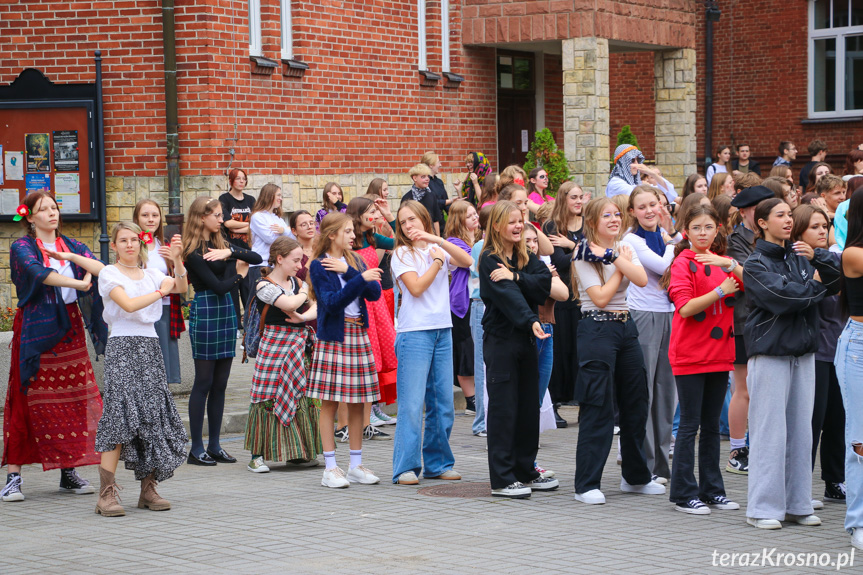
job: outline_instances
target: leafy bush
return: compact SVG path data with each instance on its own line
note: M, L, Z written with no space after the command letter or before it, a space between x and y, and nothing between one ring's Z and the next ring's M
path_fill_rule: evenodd
M545 193L554 197L559 186L571 177L563 150L557 147L551 132L547 127L535 134L535 139L530 148L523 167L526 173L537 167L545 169L549 177L549 186Z
M630 125L624 125L621 130L617 135L617 142L616 146L619 146L623 144L632 145L638 147L637 139L635 135L632 133Z

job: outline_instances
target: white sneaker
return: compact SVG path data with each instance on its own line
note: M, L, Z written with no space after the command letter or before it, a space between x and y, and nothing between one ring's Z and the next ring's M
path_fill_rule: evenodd
M370 415L370 424L372 427L376 427L380 426L385 425L385 422L376 415L374 411L372 411Z
M748 524L760 529L773 530L782 528L781 522L777 520L773 519L765 519L747 518L747 522Z
M644 494L651 494L656 495L665 494L666 490L665 486L653 481L647 483L642 485L630 485L625 479L621 479L620 490L627 493Z
M863 528L859 527L854 529L852 534L851 541L852 546L857 548L863 550Z
M0 500L7 502L25 501L25 497L21 490L21 486L23 481L19 474L12 477L0 492Z
M812 499L811 502L813 509L818 510L823 509L824 505L823 501L815 499Z
M376 484L381 480L363 465L360 465L349 469L347 476L348 481L352 483L357 483L369 485L372 484Z
M598 489L594 489L583 493L574 493L574 499L583 503L591 505L596 505L605 504L606 500L604 494Z
M820 518L815 515L798 515L786 514L786 521L797 523L797 524L807 526L820 526L822 523Z
M324 487L336 488L345 488L349 487L350 483L346 477L344 471L338 467L331 469L325 469L321 483Z
M372 408L372 413L381 421L383 425L395 425L397 422L397 418L386 414L378 404L374 404Z
M270 469L265 463L261 455L260 456L251 460L247 467L248 470L254 473L266 473L270 471Z
M657 475L653 475L652 477L652 481L656 483L661 485L665 485L668 483L668 479L664 477L661 477Z

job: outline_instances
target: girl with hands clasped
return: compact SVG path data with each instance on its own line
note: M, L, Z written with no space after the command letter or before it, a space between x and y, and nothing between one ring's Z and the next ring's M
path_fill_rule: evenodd
M399 414L393 456L393 483L404 485L417 485L420 470L427 479L459 480L461 476L453 470L454 458L449 442L454 416L452 388L454 375L452 329L448 272L469 267L472 262L470 255L460 247L433 234L431 217L423 205L413 200L405 200L397 211L396 246L391 263L392 272L399 285L402 296L395 347L398 359L397 388L399 400ZM423 406L425 406L425 425L423 434ZM458 210L469 204L459 202Z
M251 264L247 280L252 289L249 297L251 305L256 305L254 293L254 287L261 275L261 269L270 256L270 247L275 240L281 237L295 238L282 216L282 189L275 184L270 183L263 186L252 210L250 220L251 249L262 258L262 264ZM245 307L247 302L243 302Z
M375 484L380 479L362 464L363 418L363 404L378 401L380 394L374 357L367 331L369 323L366 302L381 298L381 270L377 268L366 269L362 259L351 249L356 236L352 218L346 214L330 213L321 221L321 233L309 267L310 295L317 300L318 330L306 396L321 400L320 429L326 467L321 482L325 487L346 488L350 483ZM348 403L348 425L350 452L350 466L347 474L336 465L334 426L336 412L339 402Z
M712 206L697 204L688 211L682 224L687 238L677 245L675 259L663 279L674 308L668 357L675 377L680 409L680 423L677 435L671 479L670 498L678 511L698 515L710 514L711 508L737 510L740 505L727 499L719 463L720 457L719 419L728 386L728 372L732 370L735 353L733 333L733 307L736 302L735 294L742 288L742 267L735 260L716 254L725 252L725 236L719 232L722 222ZM701 485L695 479L695 438L700 429L698 462Z
M621 491L642 494L665 494L665 487L653 481L645 459L643 447L645 438L648 393L643 354L638 339L638 331L630 313L625 293L630 283L643 288L648 284L648 276L638 257L629 245L619 243L622 215L614 203L605 196L590 201L584 209L584 239L574 251L572 286L578 290L583 316L578 325L578 351L579 369L575 389L575 397L580 407L580 430L576 455L575 500L588 504L604 504L606 499L600 489L603 468L611 448L614 422L613 405L613 387L618 401L620 414L620 448L622 459Z
M123 516L125 512L117 498L119 488L115 480L115 472L120 458L142 483L138 507L159 511L170 509L171 505L156 492L155 483L171 477L175 469L183 463L187 435L168 387L162 354L154 325L162 313L162 299L172 293L185 292L188 288L179 238L160 248L160 256L173 262L177 278L170 278L154 267L147 268L148 251L144 246L153 238L132 222L119 222L112 230L111 247L117 255L117 263L105 267L100 274L99 290L105 304L104 317L111 330L105 354L104 410L96 434L96 451L101 452L100 475L101 484L96 513L106 516Z
M834 255L821 248L812 249L799 243L791 245L793 221L789 205L777 197L759 202L754 213L756 248L745 262L743 276L750 303L750 313L746 321L744 334L748 359L750 453L747 523L759 528L778 529L785 520L808 526L820 525L820 519L813 514L811 453L812 443L811 423L815 396L815 352L819 346L819 314L817 304L827 295L839 290L839 266Z
M549 268L527 249L523 232L525 224L522 211L516 204L503 200L497 202L492 209L478 266L480 295L486 308L482 321L483 331L483 356L487 367L486 378L489 403L486 423L490 479L493 496L528 498L533 490L555 490L559 484L555 478L542 478L535 465L539 436L539 411L537 402L539 371L536 340L550 337L544 331L538 315L538 306L545 303L552 289L552 276Z

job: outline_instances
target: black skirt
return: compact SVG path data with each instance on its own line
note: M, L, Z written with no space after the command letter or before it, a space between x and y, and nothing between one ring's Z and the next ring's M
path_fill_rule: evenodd
M453 347L453 357L454 375L468 377L474 376L474 345L470 326L471 308L472 302L471 302L464 317L460 318L451 312L451 316L453 325L452 331Z

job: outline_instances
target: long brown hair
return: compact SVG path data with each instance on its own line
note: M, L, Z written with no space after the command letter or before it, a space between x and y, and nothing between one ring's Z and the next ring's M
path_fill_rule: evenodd
M568 206L568 195L572 190L577 188L584 193L582 187L572 181L568 181L561 184L557 191L553 209L550 218L555 228L556 233L566 236L568 232L569 222L571 217ZM582 217L580 214L575 217Z
M610 204L619 210L623 211L611 198L604 196L591 199L583 209L583 226L584 242L591 243L598 244L597 228L602 212L606 205ZM573 288L573 299L577 298L578 290L578 279L575 265L571 265L571 284ZM595 269L602 285L604 285L606 279L604 273L603 265L600 261L591 263ZM615 239L615 244L619 241L621 236L625 231L624 223L626 218L621 217L621 223L618 235Z
M22 203L27 207L31 215L34 213L34 209L42 199L47 199L53 202L58 211L58 226L55 235L58 239L61 233L62 219L62 214L59 213L59 207L53 194L43 191L36 191L27 195ZM26 231L28 236L35 238L35 227L31 225L25 217L20 220L21 225Z
M529 256L525 241L524 234L522 234L519 242L514 245L512 252L507 253L501 234L500 228L508 224L511 213L516 212L521 216L521 210L512 202L503 200L497 202L492 208L489 219L484 243L480 257L484 257L488 254L497 256L508 269L512 269L510 259L515 256L516 264L515 269L519 270L525 267L529 260ZM531 225L525 221L523 225Z
M714 175L708 188L708 199L713 200L717 196L722 194L722 188L728 178L732 178L731 174L725 172L721 172Z
M376 194L382 198L382 191L383 185L387 183L383 178L374 178L369 184L367 189L366 194Z
M699 203L690 208L683 216L681 220L681 229L685 231L694 219L704 215L708 216L713 220L717 227L717 233L711 246L710 251L719 255L725 254L726 244L725 235L720 232L724 225L713 206L703 205ZM674 253L674 260L683 250L691 248L691 244L686 234L684 234L684 239L675 246ZM670 275L671 265L669 265L660 280L660 284L663 289L667 290L670 284Z
M760 239L766 239L765 232L763 228L758 224L759 220L767 221L772 210L779 204L788 204L784 199L776 198L768 198L768 199L761 201L756 207L753 218L755 225L755 240Z
M363 245L363 237L365 237L367 243L373 247L377 246L374 237L375 230L373 226L364 232L362 230L362 217L370 208L374 207L374 202L368 198L360 197L352 199L348 204L346 214L351 217L354 226L355 238L353 242L353 249L356 250L362 249Z
M314 247L312 260L321 259L330 249L332 245L332 240L330 236L338 234L348 223L352 223L352 218L344 213L338 212L331 212L325 216L321 222L320 229L320 235ZM343 255L348 265L362 272L366 268L361 258L349 248L344 250ZM306 281L309 287L309 294L310 298L315 299L315 294L311 279L311 274L307 274Z
M792 210L793 225L790 239L792 242L801 241L803 235L810 225L812 216L816 214L822 215L826 223L830 225L830 219L828 215L822 208L809 204L803 204Z
M412 240L407 236L399 223L398 215L403 209L410 209L423 225L424 231L433 234L433 225L427 209L421 203L414 200L405 200L399 207L396 214L395 249L397 251L399 247L405 246L413 255L415 248Z
M153 236L161 245L165 245L162 217L162 210L160 205L152 199L145 198L137 202L137 203L133 211L132 221L136 224L138 224L140 212L144 205L150 204L157 208L159 212L159 222L155 230L150 230Z
M675 226L676 229L679 233L683 231L684 222L686 218L686 213L693 207L701 204L703 199L708 199L705 194L698 192L693 192L684 198L680 205Z
M281 189L281 187L272 183L268 183L261 188L259 195L251 211L251 215L262 211L271 212L281 218L283 216L281 206L275 208L272 207L274 203L276 195Z
M330 201L329 196L330 191L337 187L342 196L342 203L344 200L344 192L340 185L335 182L329 182L324 185L323 192L322 204L324 209L331 212L338 211L335 205Z
M470 231L467 227L466 222L468 211L471 209L475 209L473 205L465 201L455 202L450 209L445 230L443 236L446 238L451 237L455 237L460 239L470 246L473 246L477 238L477 230Z
M182 235L183 255L184 260L192 253L199 250L203 253L205 247L203 218L215 212L216 208L221 209L221 204L219 200L208 196L199 196L192 203L186 216ZM216 249L226 249L229 245L220 231L210 234L210 241Z

